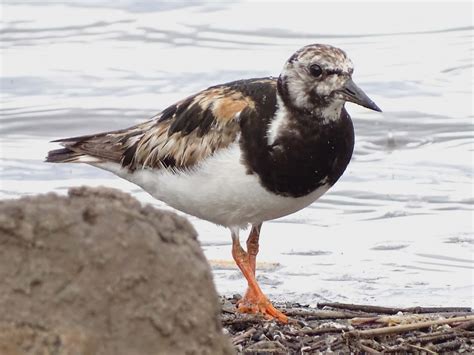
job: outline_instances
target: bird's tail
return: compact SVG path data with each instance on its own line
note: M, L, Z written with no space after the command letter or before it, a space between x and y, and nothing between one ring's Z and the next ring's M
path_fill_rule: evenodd
M81 157L83 157L83 153L73 152L75 151L68 149L70 148L61 148L63 149L59 149L53 150L48 152L48 154L45 160L46 162L57 163L65 163L80 162Z
M60 139L52 141L63 146L63 148L49 151L45 161L55 163L86 163L93 164L110 162L122 164L124 155L129 147L137 143L146 131L156 123L153 119L144 123L124 129L120 130L105 132L89 135Z
M120 149L113 149L117 146L110 144L109 138L110 132L93 135L76 137L56 140L51 142L60 143L64 148L49 151L45 161L55 163L96 163L106 161L120 161L121 153Z

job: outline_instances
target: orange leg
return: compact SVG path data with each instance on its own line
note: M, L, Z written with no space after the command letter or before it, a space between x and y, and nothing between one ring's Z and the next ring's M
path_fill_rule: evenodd
M247 244L249 248L249 253L244 251L240 244L238 233L232 231L232 238L233 242L232 247L232 254L235 261L248 283L248 289L245 295L238 303L238 310L243 313L260 313L269 319L276 319L284 323L288 322L288 317L275 308L263 293L255 278L255 274L256 256L258 252L258 238L261 225L257 226L258 227L253 226Z
M249 263L254 275L255 275L256 271L256 257L259 251L259 237L262 224L258 224L260 225L254 226L253 225L246 243L247 247L247 251L249 260Z
M259 249L259 237L262 224L256 226L252 226L249 236L246 243L247 247L247 256L249 264L254 276L256 275L256 257L258 253ZM257 296L252 288L248 287L246 292L243 298L236 303L241 310L247 309L257 297ZM251 311L246 313L252 313Z

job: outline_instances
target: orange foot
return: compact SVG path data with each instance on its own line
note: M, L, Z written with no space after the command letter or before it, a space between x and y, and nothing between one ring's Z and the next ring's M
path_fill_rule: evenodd
M245 295L237 304L237 310L243 313L261 314L267 319L275 319L283 323L288 323L288 317L276 309L263 293L255 278L256 256L258 252L258 241L261 225L257 226L253 226L248 240L247 241L247 253L241 246L239 240L238 235L233 233L232 255L237 265L248 282L248 289Z
M280 311L274 307L265 295L261 292L258 294L249 288L243 298L237 302L237 310L242 313L258 314L262 314L265 318L270 320L275 319L283 323L288 323L288 317Z

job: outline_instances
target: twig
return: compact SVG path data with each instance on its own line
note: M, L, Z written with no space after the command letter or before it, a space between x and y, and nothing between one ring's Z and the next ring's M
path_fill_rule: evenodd
M384 315L376 317L370 318L354 318L350 320L350 324L358 326L372 324L377 324L391 326L398 324L402 324L413 323L423 321L428 321L434 319L438 319L441 317L437 315L431 315L431 318L425 315L415 314L407 314L403 315Z
M251 328L243 333L232 338L232 343L233 345L237 345L244 341L246 339L252 336L256 331L256 329L255 328Z
M393 315L384 315L376 317L365 318L361 318L357 317L350 320L351 325L361 326L362 325L375 324L373 323L390 325L412 323L422 321L427 321L433 319L438 319L442 316L438 314L424 313L426 314L415 314ZM442 317L445 318L451 318L457 316L457 315L450 314L450 317ZM461 316L472 315L472 313L458 315Z
M330 344L330 347L333 352L339 349L344 345L344 341L340 338L337 338L334 342Z
M417 337L412 341L419 342L422 344L440 342L444 342L456 338L456 334L452 331L448 331L446 332L439 332L428 334L421 336Z
M411 324L407 324L395 326L386 327L364 330L354 330L344 333L348 336L357 336L364 337L382 335L397 333L405 332L422 328L425 328L434 325L448 324L469 321L474 320L474 316L465 316L461 317L457 317L453 318L421 322Z
M409 344L401 344L403 345L391 346L386 346L383 353L386 354L394 353L398 354L403 353L407 353L410 349L411 348L407 345Z
M303 329L297 332L296 333L296 334L305 335L309 335L311 336L324 334L331 333L339 333L351 330L347 327L342 327L338 328L332 327L320 327L322 328L310 329Z
M460 340L456 339L455 340L448 342L443 343L431 346L431 350L432 349L437 352L445 352L458 349L462 344Z
M462 336L470 339L474 339L474 331L469 331L462 329L454 328L459 336Z
M266 340L262 340L258 342L253 344L246 348L245 354L246 353L256 353L261 354L276 353L280 353L285 350L285 348L283 344L276 340L272 341Z
M334 302L335 303L328 302L323 303L318 303L318 308L329 307L333 308L374 313L395 314L399 312L408 313L427 313L450 312L472 312L472 309L468 307L411 307L407 308L389 307L373 306L369 305L351 304L342 303Z
M358 345L361 349L370 354L380 354L382 353L366 345L359 343Z
M385 346L373 339L358 339L358 341L362 344L366 345L378 351L383 351Z
M239 317L232 319L226 319L222 320L222 324L225 326L233 326L234 328L238 328L241 330L255 324L259 324L262 322L262 318L260 318L256 316L247 316L245 317Z
M327 341L326 339L322 339L312 344L311 345L311 346L304 350L309 351L313 351L320 350L320 346L323 345L327 347Z
M291 317L299 316L303 317L308 320L327 319L347 319L359 316L360 317L373 317L373 314L369 314L358 312L339 311L325 310L303 310L305 311L297 310L289 310L284 312L284 314Z
M474 320L466 322L460 324L455 327L456 329L471 330L469 329L474 328Z
M428 317L430 316L449 317L455 317L469 315L473 315L474 313L471 311L467 311L469 312L444 312L426 313L422 313L423 315Z
M427 352L428 353L437 355L438 353L426 348L419 346L411 344L405 344L410 347L418 350Z

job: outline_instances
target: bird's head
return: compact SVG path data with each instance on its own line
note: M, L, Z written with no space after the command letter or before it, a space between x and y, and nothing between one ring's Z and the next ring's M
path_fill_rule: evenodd
M321 112L339 114L346 100L376 111L382 111L352 80L353 64L344 51L329 45L313 44L302 48L292 55L285 64L278 81L278 91L286 105L299 111L314 113Z

